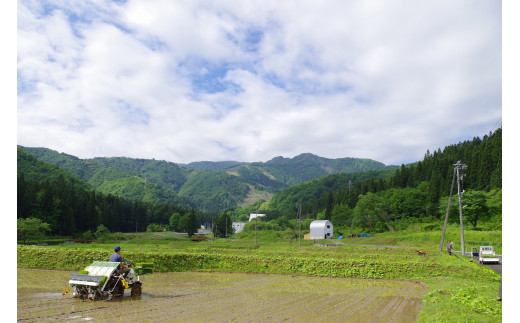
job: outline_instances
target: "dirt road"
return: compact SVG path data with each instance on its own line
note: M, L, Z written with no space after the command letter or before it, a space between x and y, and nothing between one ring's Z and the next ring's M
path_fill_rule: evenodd
M22 269L18 269L17 291L18 289L17 320L24 322L59 321L84 321L115 322L113 320L157 322L257 322L262 321L277 322L286 321L291 322L338 321L359 322L415 322L426 289L423 284L414 282L290 276L228 273L156 273L146 277L143 287L143 296L133 300L127 292L124 298L110 301L85 301L62 295L62 291L66 288L70 272Z

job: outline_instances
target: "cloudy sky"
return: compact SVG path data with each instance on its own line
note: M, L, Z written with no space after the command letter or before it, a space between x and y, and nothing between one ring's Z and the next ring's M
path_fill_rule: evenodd
M161 159L181 163L204 160L266 161L276 156L292 157L307 152L330 158L350 157L369 158L388 164L399 164L421 160L426 152L488 133L502 124L502 65L501 2L494 0L470 1L435 0L425 1L396 0L352 1L240 1L150 0L144 1L66 0L44 1L18 0L17 12L17 144L44 147L84 158L100 156L120 156Z

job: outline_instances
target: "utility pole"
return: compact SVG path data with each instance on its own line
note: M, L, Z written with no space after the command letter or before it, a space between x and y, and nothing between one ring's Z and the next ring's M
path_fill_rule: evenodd
M215 240L218 236L218 231L217 220L218 216L216 215L215 214L215 219L213 225L214 231L214 235L213 233Z
M467 166L459 161L454 165L456 166L457 176L458 190L459 212L460 223L461 241L461 245L462 255L465 255L464 232L463 227L462 204L462 195L463 191L461 190L462 170L467 168Z
M255 224L255 245L257 245L257 224L258 214L258 210L256 211Z
M442 234L441 238L440 247L439 251L442 251L445 234L447 226L448 218L450 209L453 190L456 174L456 168L454 168L454 171L452 181L449 198L448 203L444 225Z
M298 207L298 215L299 231L299 235L298 233L299 241L299 248L301 245L301 203Z
M441 235L440 251L442 250L447 224L451 203L455 178L457 178L458 195L459 209L460 229L461 235L461 249L462 255L465 255L464 232L463 227L462 204L462 193L461 189L462 171L468 167L466 165L461 163L461 161L457 161L454 165L454 171L450 193L446 215L443 230L442 237Z

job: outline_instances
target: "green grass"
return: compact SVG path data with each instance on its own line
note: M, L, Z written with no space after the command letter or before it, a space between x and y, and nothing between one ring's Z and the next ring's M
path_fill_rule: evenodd
M381 233L375 235L378 239L391 238L395 238L395 245L426 249L431 250L439 249L442 235L442 230L428 231L420 231L419 226L411 226L406 231ZM486 246L489 245L493 246L497 254L502 254L502 231L477 231L467 228L464 230L465 252L470 252L472 247ZM449 225L446 230L443 249L446 250L447 240L455 242L455 251L460 251L460 245L461 237L459 225Z
M435 278L426 279L423 281L428 287L428 291L423 300L424 304L418 319L419 322L500 322L502 315L502 305L497 296L499 287L499 283L492 281L487 282L482 280L476 281L472 279L437 277Z
M18 248L18 267L78 270L83 269L90 261L107 259L115 245L121 245L123 257L137 261L154 262L157 271L215 271L269 273L313 276L408 280L421 281L427 285L428 289L419 318L420 322L447 322L454 321L501 322L501 302L497 301L501 276L486 267L480 266L470 258L459 255L449 256L445 250L439 251L441 231L422 232L417 228L411 227L405 232L389 232L376 234L371 238L350 238L316 241L316 243L334 245L329 247L316 246L313 241L301 239L299 248L298 238L290 240L291 232L258 231L256 241L254 232L241 234L234 238L194 242L189 240L186 235L176 234L170 232L154 233L113 234L107 241L100 243ZM468 252L473 245L493 245L498 254L502 253L501 231L477 231L467 230L464 235ZM449 240L455 241L457 251L459 230L455 225L447 228L445 243ZM425 256L418 256L416 250L427 251Z

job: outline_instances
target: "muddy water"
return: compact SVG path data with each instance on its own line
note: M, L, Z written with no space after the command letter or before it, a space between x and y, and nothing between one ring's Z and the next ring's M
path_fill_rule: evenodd
M287 321L291 322L340 321L346 320L350 322L414 322L422 304L421 300L425 292L425 285L412 282L306 277L278 275L266 275L231 273L156 273L145 277L142 296L133 300L127 291L125 297L108 301L85 301L62 295L63 290L67 287L70 272L26 269L18 269L17 294L17 320L24 322L43 322L56 321L79 322L89 321L106 322L139 320L145 322L270 322Z

